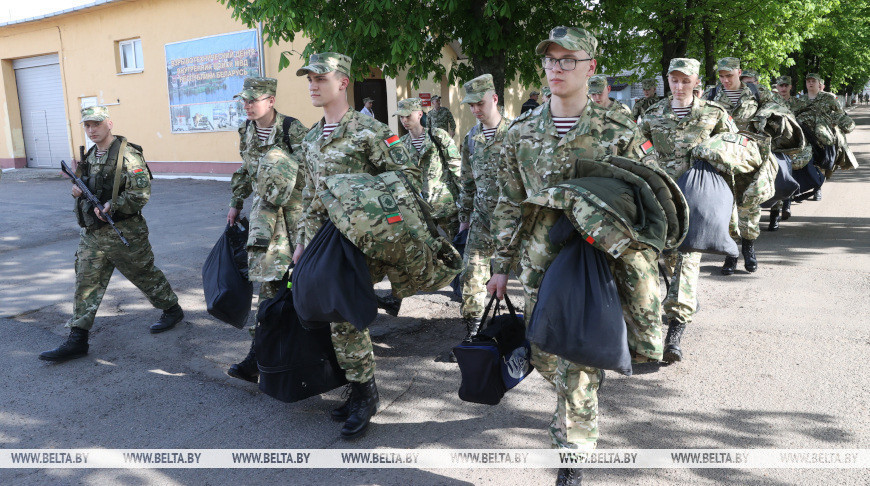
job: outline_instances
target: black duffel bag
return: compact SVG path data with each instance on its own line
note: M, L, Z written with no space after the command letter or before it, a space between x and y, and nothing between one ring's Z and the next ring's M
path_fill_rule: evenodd
M729 228L734 202L734 195L728 184L713 166L702 160L696 160L693 166L678 179L677 184L684 195L689 209L689 227L685 238L677 250L684 253L696 252L728 255L734 257L738 256L737 245L730 235Z
M788 155L780 153L773 153L777 160L778 168L776 178L774 182L775 194L767 201L762 203L761 207L766 208L770 208L778 201L789 199L798 191L800 186L798 182L794 179L791 159Z
M344 372L338 364L332 343L330 328L326 326L308 330L302 326L294 310L293 294L285 277L276 296L261 303L258 313L258 320L254 340L255 351L259 373L259 390L282 402L294 402L335 389L347 383Z
M628 347L627 329L617 288L605 253L595 248L582 237L564 215L550 231L550 241L556 245L564 244L558 255L545 272L529 324L527 334L529 341L544 351L585 366L615 371L624 375L632 375L631 357Z
M464 256L465 249L469 232L468 227L455 236L452 241L452 244L458 252L460 256ZM460 302L462 298L461 280L460 282L461 273L453 279L450 285L452 289L452 298Z
M248 219L242 219L232 226L228 225L206 259L202 269L203 289L208 313L220 320L240 329L244 327L250 313L253 293L252 283L248 279L248 270L246 244L248 233Z

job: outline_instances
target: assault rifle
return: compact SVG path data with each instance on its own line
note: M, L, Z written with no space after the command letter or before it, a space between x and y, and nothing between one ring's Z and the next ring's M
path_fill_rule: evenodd
M99 214L115 231L119 236L122 242L128 247L131 245L129 243L122 233L116 226L114 221L109 214L103 211L103 206L93 193L88 188L86 184L79 178L75 174L65 162L66 161L61 161L62 172L72 179L73 183L82 191L83 195L97 210Z

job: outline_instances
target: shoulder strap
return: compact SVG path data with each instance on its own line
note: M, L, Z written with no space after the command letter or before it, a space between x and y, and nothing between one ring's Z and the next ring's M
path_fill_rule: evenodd
M717 95L718 91L718 85L715 85L708 95L707 98L708 100L713 101Z
M469 156L473 155L474 149L476 143L473 138L477 135L480 124L475 124L467 134L466 139L467 140L466 145L468 149Z
M293 149L291 143L289 135L289 129L294 121L297 120L293 117L285 115L284 119L282 123L283 136L283 140L287 148L288 153L293 153Z
M115 173L112 191L112 195L110 213L114 212L116 205L116 201L120 188L121 175L122 171L124 155L125 155L128 143L125 137L119 137L121 141L119 150L116 157L116 162Z
M749 88L753 95L757 103L760 105L761 101L760 98L760 94L758 89L756 85L752 83L746 83L746 86Z

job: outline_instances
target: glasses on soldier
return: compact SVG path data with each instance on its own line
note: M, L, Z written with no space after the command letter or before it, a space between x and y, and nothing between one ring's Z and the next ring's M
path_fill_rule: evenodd
M243 105L246 106L255 104L255 103L263 101L268 99L272 97L270 96L265 96L267 97L259 98L260 99L246 100L248 99L243 100Z
M561 70L566 71L570 71L575 69L578 62L589 61L594 58L577 59L571 58L565 58L559 59L548 57L544 57L542 60L542 66L546 69L551 70L558 64Z

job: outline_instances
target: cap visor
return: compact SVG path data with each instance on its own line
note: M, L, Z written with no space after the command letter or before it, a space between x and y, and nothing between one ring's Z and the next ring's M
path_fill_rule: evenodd
M468 94L461 100L460 104L468 104L477 103L483 100L484 96L484 94Z

